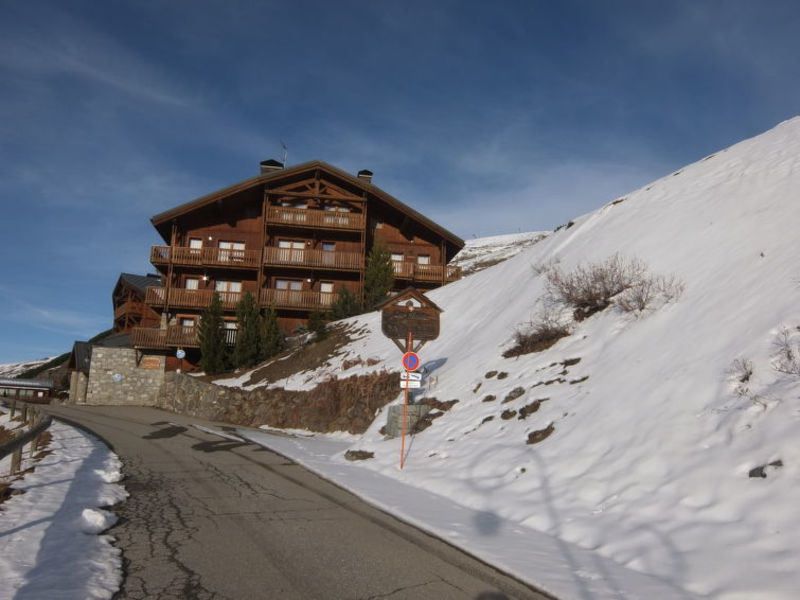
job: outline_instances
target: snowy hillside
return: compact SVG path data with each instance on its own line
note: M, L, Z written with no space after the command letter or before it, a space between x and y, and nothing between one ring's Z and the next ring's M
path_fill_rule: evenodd
M530 232L526 233L509 234L466 240L464 248L454 257L450 264L454 266L461 266L463 275L469 275L504 261L518 254L523 250L544 239L548 234L544 232Z
M28 370L32 369L47 362L53 358L44 358L42 359L25 362L0 364L0 377L5 378L13 378Z
M652 574L693 594L727 600L796 598L800 583L800 508L800 377L777 370L800 371L790 360L800 341L800 268L798 261L798 230L800 226L800 117L706 158L590 213L504 262L429 294L443 310L440 337L420 352L427 371L422 396L459 401L411 442L404 470L398 470L399 440L387 440L379 433L385 414L351 448L375 452L362 466L585 547L633 569ZM624 260L640 260L653 275L672 276L685 287L679 297L657 301L643 311L625 312L614 305L578 323L567 309L559 314L572 333L545 351L504 359L517 330L540 315L553 267L568 275L578 266L604 262L617 253ZM349 345L331 366L277 383L290 388L306 388L330 374L346 376L383 368L400 370L399 351L381 332L378 313L352 319L371 331ZM365 362L345 370L341 365L358 357Z

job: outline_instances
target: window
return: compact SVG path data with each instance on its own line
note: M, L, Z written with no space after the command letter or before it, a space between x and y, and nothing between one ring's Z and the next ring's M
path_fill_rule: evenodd
M215 282L215 289L217 292L224 293L230 292L233 293L240 293L242 290L242 281L235 281L219 280Z
M179 322L180 326L183 327L195 327L196 323L195 318L191 317L180 317Z
M327 307L331 305L335 297L334 290L334 282L322 281L320 284L320 304Z
M428 255L419 255L417 258L417 263L421 265L429 265L430 263L430 256Z
M328 266L334 265L336 257L335 252L335 242L322 242L321 246L322 254L322 264Z
M276 279L275 284L276 289L281 290L288 290L297 291L302 290L303 284L302 280Z
M236 261L241 262L244 258L245 242L219 241L219 246L220 250L219 257L221 261Z
M185 282L185 289L190 290L199 290L199 278L190 277L186 277Z
M304 262L304 251L306 244L303 240L279 240L278 244L279 252L279 262L300 263Z
M395 252L391 253L391 260L394 261L402 262L404 258L403 253L393 253Z
M225 341L226 345L231 346L235 345L236 339L237 330L238 326L235 320L224 319L223 322L223 326L225 337Z
M301 307L303 303L303 291L302 293L303 284L303 280L283 279L276 279L275 284L276 290L275 295L275 299L278 304L284 305Z
M334 212L350 212L350 209L348 207L340 206L329 205L325 205L324 208L325 211Z

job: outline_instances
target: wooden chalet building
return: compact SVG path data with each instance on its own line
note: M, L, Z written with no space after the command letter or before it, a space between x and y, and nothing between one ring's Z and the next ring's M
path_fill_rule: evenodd
M147 288L153 286L161 286L161 277L157 275L137 275L122 272L115 286L112 295L112 301L114 313L113 333L129 333L135 327L149 327L158 326L160 322L160 314L145 302Z
M393 257L397 290L412 286L428 290L461 278L460 269L447 264L464 245L464 241L372 184L372 173L365 170L354 176L322 161L313 161L287 168L275 160L262 161L260 175L156 215L150 220L166 244L152 247L150 260L162 277L163 285L146 288L145 303L162 316L160 328L133 327L132 344L139 349L198 348L197 329L200 313L209 306L214 290L221 296L231 343L235 334L235 307L245 292L250 291L261 307L275 306L281 328L288 334L305 324L312 311L326 311L344 287L360 296L364 285L366 258L377 239L385 242Z

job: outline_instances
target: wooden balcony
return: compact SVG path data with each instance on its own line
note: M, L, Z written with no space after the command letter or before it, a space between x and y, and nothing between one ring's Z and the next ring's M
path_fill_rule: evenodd
M194 290L178 288L171 288L169 295L169 308L204 309L210 305L214 290ZM165 308L167 289L163 287L156 287L152 286L147 288L145 302L154 307ZM218 292L224 310L231 311L235 309L236 305L242 297L243 293L235 292Z
M307 290L291 290L263 289L261 297L261 305L267 307L273 306L278 309L313 310L325 311L329 309L337 297L337 293L329 293Z
M461 268L456 266L421 264L409 261L393 261L396 279L426 282L442 282L444 272L446 284L461 279Z
M131 333L131 339L134 347L148 349L164 349L174 347L184 347L188 348L199 347L198 328L192 326L188 327L175 325L166 329L144 328L134 328ZM237 331L233 329L225 329L225 343L229 346L235 345Z
M184 266L238 268L250 269L258 268L261 258L259 250L242 250L226 249L213 247L193 248L173 246L152 246L150 263L157 266L165 266L170 264Z
M296 249L267 247L265 251L265 266L290 266L304 268L358 271L363 263L363 259L360 253L329 251L305 249Z
M324 211L326 210L270 206L267 213L268 225L283 225L303 228L358 231L364 228L365 221L363 213Z

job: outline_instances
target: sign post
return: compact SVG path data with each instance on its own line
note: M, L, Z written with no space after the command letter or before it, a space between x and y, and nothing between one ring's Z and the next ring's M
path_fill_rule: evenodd
M416 372L422 364L417 353L426 342L437 338L439 334L439 314L443 311L414 287L409 287L388 299L378 306L382 312L382 332L393 341L403 354L402 361L403 371L400 384L404 391L403 417L401 435L400 469L404 468L405 450L405 438L407 426L409 389L421 387L422 375Z

